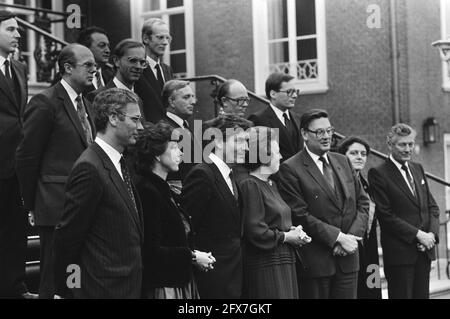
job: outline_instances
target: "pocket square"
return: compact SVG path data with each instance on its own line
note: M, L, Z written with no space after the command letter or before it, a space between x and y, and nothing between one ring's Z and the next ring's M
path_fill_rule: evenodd
M425 180L423 178L421 181L421 185L425 185Z

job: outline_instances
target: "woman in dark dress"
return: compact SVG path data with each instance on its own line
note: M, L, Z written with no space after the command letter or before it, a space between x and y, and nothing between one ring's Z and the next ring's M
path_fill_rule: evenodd
M358 290L357 295L358 299L382 299L381 288L369 287L367 283L368 277L374 274L375 270L379 275L379 261L377 235L377 222L375 214L375 206L372 200L370 200L368 227L362 242L359 246L360 268L358 279ZM370 152L370 148L367 142L357 137L349 137L340 144L338 149L340 153L346 155L349 159L360 180L363 187L370 197L371 194L369 184L362 174L362 170L364 169L368 156ZM377 267L373 268L369 265L376 265ZM373 282L372 281L369 277L369 282Z
M191 229L190 218L174 199L174 195L166 179L169 172L177 171L181 161L182 153L178 146L179 135L170 125L164 122L146 127L139 138L135 148L136 159L137 163L136 168L141 178L137 187L142 203L144 214L144 268L143 277L145 297L157 299L195 299L199 297L193 277L193 265L204 271L213 270L214 257L209 253L192 250L191 241L192 233Z
M291 219L291 210L281 197L275 184L269 177L278 171L281 157L276 137L273 130L265 127L256 127L251 130L249 140L249 149L245 165L250 171L250 176L240 182L239 186L241 191L242 211L244 218L244 253L245 281L244 285L245 297L253 299L293 299L298 298L297 276L295 263L296 259L295 248L307 243L310 239L303 231L301 226L293 227Z

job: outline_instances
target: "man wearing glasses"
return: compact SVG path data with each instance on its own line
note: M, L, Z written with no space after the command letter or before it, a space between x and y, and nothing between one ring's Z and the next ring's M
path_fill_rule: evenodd
M270 75L266 81L265 87L266 95L271 103L268 107L251 115L248 119L253 122L256 126L263 126L278 129L279 135L279 140L280 152L282 156L282 161L286 160L294 155L303 148L303 140L300 131L300 117L295 113L291 111L294 107L300 91L296 88L297 84L294 77L285 73L277 72Z
M148 64L144 71L142 76L135 86L136 92L143 101L144 107L144 115L147 121L155 123L164 118L166 114L166 110L162 102L161 93L165 83L173 78L173 73L170 66L162 62L162 58L172 40L167 24L163 20L156 18L152 18L145 21L142 30L142 41L145 47Z
M17 171L26 210L30 212L31 217L38 229L40 237L40 276L39 298L54 298L54 288L53 239L55 226L60 220L64 205L64 190L67 178L75 161L94 139L96 133L89 102L84 99L82 92L91 85L96 71L96 66L93 54L88 48L78 44L70 44L62 50L58 59L59 68L62 78L60 82L33 97L27 106L24 116L24 133L23 138L17 150Z
M359 264L358 243L366 229L368 216L369 200L347 158L340 154L330 152L331 142L334 130L329 121L327 111L314 109L304 113L300 120L301 133L305 142L305 148L297 154L286 161L281 165L277 180L281 195L292 210L292 221L294 226L302 225L304 230L312 237L312 243L301 248L305 268L298 269L300 298L312 299L356 299Z

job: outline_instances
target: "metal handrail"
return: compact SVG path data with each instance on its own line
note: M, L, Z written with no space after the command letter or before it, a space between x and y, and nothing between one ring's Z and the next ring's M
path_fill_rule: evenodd
M183 80L190 81L194 82L207 80L225 82L226 79L218 75L214 75L197 76L195 77L183 78ZM426 177L444 186L450 187L450 182L445 181L445 180L430 173L425 172ZM266 105L270 105L270 101L254 93L255 92L248 91L249 95L259 101L266 104ZM371 154L379 158L383 159L387 159L388 155L374 149L371 149ZM337 132L333 135L338 139L344 139L347 137Z
M73 13L55 11L47 9L39 8L32 8L27 6L14 4L8 4L0 3L0 7L5 7L19 9L28 11L33 12L39 12L56 15L65 16L69 16Z
M58 38L46 31L22 19L18 17L15 18L19 24L23 25L28 28L44 36L49 38L58 43L65 46L69 44L69 43L63 40Z

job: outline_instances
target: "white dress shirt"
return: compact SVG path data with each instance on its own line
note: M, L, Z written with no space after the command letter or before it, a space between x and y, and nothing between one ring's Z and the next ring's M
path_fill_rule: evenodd
M105 86L105 85L102 75L102 70L101 68L97 68L96 74L97 72L99 75L100 84L103 86ZM98 79L96 75L94 75L94 79L93 84L95 88L96 89L100 88L99 87Z
M182 128L184 128L184 120L177 115L171 112L167 112L166 115L171 119L178 125Z
M121 177L123 178L120 162L122 156L119 152L106 142L104 140L97 136L95 139L95 141L102 149L108 156Z
M76 100L79 95L76 92L70 85L66 80L62 79L61 82L62 85L66 91L76 111L77 111L77 102Z
M409 180L414 180L409 167L408 162L405 162L405 164L408 169L410 175L409 179L406 174L406 173L402 168L402 164L401 164L393 158L392 153L389 157L389 159L393 162L400 172L404 179L409 189L411 190L412 194L414 194L414 192L412 188L411 187Z
M6 76L5 64L6 58L2 56L0 56L0 68L4 75ZM8 59L10 62L9 73L12 77L11 66L11 61Z
M323 162L319 160L321 159L319 158L322 157L311 152L305 144L304 147L314 162L317 166L321 173L323 174ZM327 156L327 153L321 156L324 157L328 164L329 164L329 160Z
M159 64L160 66L161 72L163 79L164 84L165 82L164 72L161 64L161 60L156 61L151 58L152 57L147 56L146 59L148 61L149 65L149 67L153 73L156 79L158 79L156 67L156 64Z
M221 174L225 180L232 194L234 195L234 193L231 179L229 175L232 170L229 167L225 162L213 153L209 154L209 158L218 168Z
M284 111L284 112L280 110L280 109L276 107L272 104L270 104L270 106L275 113L278 118L285 127L286 125L284 115L285 113L290 121L291 120L290 113L289 115L289 110Z

